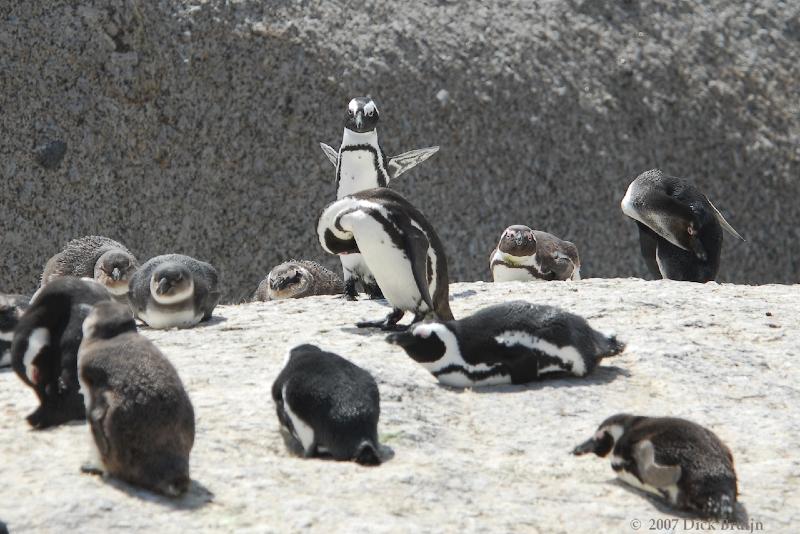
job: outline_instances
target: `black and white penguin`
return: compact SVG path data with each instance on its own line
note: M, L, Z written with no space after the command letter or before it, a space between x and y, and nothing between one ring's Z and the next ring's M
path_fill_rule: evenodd
M220 298L217 270L211 265L188 256L177 254L169 254L151 258L136 271L130 282L129 301L136 317L154 329L187 328L209 319Z
M318 237L323 249L332 254L361 254L393 310L384 320L358 323L359 328L377 326L383 329L394 329L406 311L413 312L415 323L430 315L443 321L453 319L449 304L447 261L442 243L432 227L422 214L396 191L382 187L360 192L336 201L324 209L317 226Z
M319 295L333 295L342 294L344 290L344 285L340 277L328 269L316 262L305 260L290 260L273 268L265 279L261 281L253 297L254 301L263 301L305 297Z
M174 367L154 344L138 333L129 307L113 302L101 302L96 305L83 324L83 336L78 355L79 380L85 403L86 416L91 430L91 460L82 467L82 471L99 474L104 473L136 485L170 496L178 496L186 492L190 484L189 457L195 439L195 419L192 404Z
M494 282L548 280L580 280L580 261L577 248L572 242L564 241L549 233L533 230L525 225L514 225L505 229L496 248L492 252L490 259L490 267Z
M74 420L81 420L85 418L84 402L79 390L77 374L77 355L82 336L81 325L96 303L110 300L111 296L104 286L88 278L60 277L50 282L38 291L16 326L11 351L13 368L22 381L34 390L40 402L40 406L26 418L33 428L45 428Z
M726 445L711 431L695 423L680 418L638 416L626 414L615 414L601 423L593 437L576 447L572 454L579 455L591 453L604 457L611 453L611 466L620 479L637 488L664 498L671 506L696 512L706 517L731 521L746 521L746 513L741 505L737 503L737 481L732 454Z
M0 294L0 367L7 367L11 365L11 346L14 335L14 330L20 318L29 305L30 297L20 295L4 294Z
M337 200L357 192L378 187L386 187L391 179L395 178L432 156L440 148L436 146L410 151L391 158L387 158L378 141L377 126L379 119L379 112L373 100L369 97L356 97L349 102L345 122L342 142L338 152L324 143L320 143L323 150L336 169ZM357 296L356 282L361 282L366 292L373 298L381 298L380 289L361 258L357 254L341 257L347 298L354 300Z
M650 272L657 277L674 280L700 282L707 282L716 279L719 268L724 229L736 238L744 240L726 220L705 195L693 185L682 179L664 175L658 168L641 173L630 185L621 203L623 213L636 221L640 235L640 249Z
M273 384L272 393L283 435L290 449L301 451L305 457L328 455L339 461L354 461L363 465L377 465L381 463L377 430L380 412L378 387L370 373L335 354L323 351L316 346L305 344L291 349L284 367Z
M41 287L55 279L64 276L85 277L92 278L103 285L117 299L124 302L127 295L130 278L139 265L133 254L122 244L109 238L101 236L86 236L69 241L63 250L52 257L46 263L41 279Z
M428 322L412 326L405 332L389 334L387 341L403 348L411 358L420 363L444 385L459 387L468 387L505 384L521 384L550 377L571 376L584 377L593 371L601 359L619 354L626 346L613 336L603 334L591 328L585 319L552 306L532 304L524 301L513 301L487 307L464 319L441 322Z

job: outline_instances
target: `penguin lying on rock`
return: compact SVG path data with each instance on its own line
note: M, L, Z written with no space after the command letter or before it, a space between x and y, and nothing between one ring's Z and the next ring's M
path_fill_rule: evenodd
M494 282L548 280L580 280L580 262L577 247L569 241L564 241L549 233L533 230L525 225L512 225L504 231L497 246L490 255L490 266Z
M254 301L263 301L293 298L300 298L319 295L330 295L343 294L344 286L340 277L325 267L315 262L306 260L290 260L273 268L265 279L261 281L253 297Z

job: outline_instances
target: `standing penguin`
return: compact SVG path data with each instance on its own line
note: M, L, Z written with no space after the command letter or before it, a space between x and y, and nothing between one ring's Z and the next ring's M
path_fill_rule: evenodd
M680 418L635 416L627 414L615 414L601 423L593 437L574 448L573 455L592 453L604 458L610 451L612 468L620 479L633 486L666 499L672 506L697 512L703 516L727 521L746 522L746 513L741 505L737 503L737 480L731 451L713 432L695 423Z
M438 146L410 151L391 158L387 158L378 141L377 128L379 113L374 101L369 97L357 97L349 101L342 142L338 152L324 143L320 143L323 150L336 169L337 200L357 192L378 187L386 187L391 179L395 178L432 156L438 150ZM380 288L358 254L341 257L346 288L345 293L349 300L355 300L357 296L356 283L360 281L371 298L381 298Z
M335 354L323 351L316 346L305 344L291 349L287 362L272 386L272 395L283 434L291 449L301 449L306 457L327 454L340 461L354 461L363 465L380 465L377 426L380 412L378 387L370 373Z
M6 367L11 365L11 346L14 334L14 330L20 318L29 305L30 297L19 295L14 295L0 294L0 367Z
M487 307L464 319L441 322L429 322L412 326L405 332L389 334L387 341L403 348L411 358L420 363L444 385L459 387L467 387L506 384L521 384L553 376L585 376L593 371L602 358L613 356L623 351L626 346L615 337L603 334L591 328L584 318L551 306L533 304L523 301L514 301Z
M139 267L136 259L124 245L107 237L99 236L86 236L69 241L63 250L52 257L47 262L40 280L42 287L56 278L64 276L85 277L92 278L103 285L117 299L124 302L129 288L128 284L133 272Z
M533 230L525 225L512 225L504 231L497 246L490 256L490 266L494 282L546 280L580 280L580 262L577 247L569 241L564 241L549 233Z
M413 323L431 315L441 320L453 320L449 304L447 261L442 243L432 227L422 214L397 192L383 187L360 192L332 203L323 211L317 226L318 237L323 249L332 254L361 254L393 310L384 320L357 323L358 327L379 327L386 330L394 329L407 310L414 313Z
M273 268L268 275L259 285L253 297L255 301L277 300L291 298L299 298L318 295L332 295L341 294L344 290L343 282L339 276L323 266L315 262L306 260L290 260Z
M93 459L81 469L86 472L105 473L139 486L170 496L179 496L189 488L189 456L195 439L195 419L192 404L175 369L161 352L147 339L139 334L129 308L113 301L97 304L83 324L83 339L80 346L78 361L80 382L85 401L86 413L92 436Z
M169 254L151 258L137 270L131 280L129 295L130 303L136 317L154 329L187 328L209 319L220 298L217 270L211 265L185 255Z
M640 174L630 185L621 203L623 213L636 221L640 234L640 249L650 272L655 276L666 279L699 282L713 281L718 274L723 236L723 229L739 239L744 240L713 205L708 198L693 185L679 178L664 175L659 169L653 169Z
M104 286L89 279L80 279L72 277L61 277L54 280L38 291L16 326L11 351L13 368L22 381L33 389L40 401L40 406L26 418L32 427L42 429L72 420L81 420L85 418L84 402L79 390L77 374L77 355L82 336L81 325L93 306L99 302L111 300L111 296Z

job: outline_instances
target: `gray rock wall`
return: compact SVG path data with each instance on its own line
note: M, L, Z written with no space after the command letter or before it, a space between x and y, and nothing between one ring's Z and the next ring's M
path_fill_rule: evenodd
M601 1L439 2L346 0L295 2L208 2L124 1L80 2L2 2L0 10L0 291L32 291L45 260L73 237L97 232L124 241L142 260L164 252L183 252L214 263L223 273L227 301L249 295L272 265L291 257L319 259L334 267L337 259L324 256L312 230L319 210L334 196L333 171L316 142L339 143L345 106L351 96L370 93L382 112L381 139L388 153L439 143L440 153L393 185L427 213L448 246L452 279L487 279L489 253L505 225L524 223L578 243L586 277L644 275L635 225L620 213L619 202L633 176L653 166L697 181L749 243L725 242L720 280L750 283L798 281L800 122L797 96L800 92L800 7L794 2L605 2Z

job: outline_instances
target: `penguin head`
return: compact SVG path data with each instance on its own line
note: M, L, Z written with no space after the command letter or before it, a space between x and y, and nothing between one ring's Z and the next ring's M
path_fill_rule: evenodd
M137 265L135 259L128 253L119 249L107 250L97 261L94 270L94 279L104 285L112 294L117 295L125 294L128 290L129 279L136 269Z
M24 298L15 298L4 295L0 295L0 333L12 332L22 314L25 307Z
M360 252L352 232L346 230L342 227L341 220L343 216L358 210L358 200L351 197L345 197L328 205L321 215L317 223L317 232L319 241L325 251L332 254L341 255Z
M453 351L460 351L454 333L443 323L433 322L411 325L406 331L389 334L386 339L388 343L400 346L414 360L424 365L436 362L443 358Z
M375 129L379 119L379 115L377 107L371 97L358 97L354 98L349 102L345 122L345 127L353 132L364 133L369 132Z
M536 253L537 242L534 233L532 229L523 225L514 225L507 228L501 236L498 246L499 250L505 254L516 257L525 257L530 256Z
M109 339L126 332L136 331L136 325L131 311L129 307L114 301L103 301L94 305L91 311L82 324L83 340L102 339Z
M610 417L601 423L593 437L575 447L572 453L575 455L581 455L589 453L593 453L600 457L604 457L614 448L615 444L620 438L632 425L638 418L632 415L622 413Z
M305 291L311 283L312 278L309 270L297 263L292 262L277 267L270 272L268 278L268 293L271 300L276 300L290 298Z
M171 304L183 301L191 297L194 292L194 285L193 278L189 270L184 266L180 264L172 262L166 262L157 266L152 273L150 281L150 292L155 301L161 304Z

